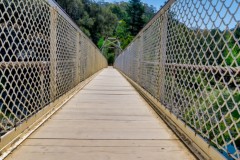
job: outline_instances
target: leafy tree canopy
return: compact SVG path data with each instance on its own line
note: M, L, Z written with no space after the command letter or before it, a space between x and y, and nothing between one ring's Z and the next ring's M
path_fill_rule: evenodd
M139 0L131 0L128 2L120 2L110 3L103 0L93 1L95 0L56 0L56 1L76 23L86 35L90 37L96 45L100 47L106 37L115 37L119 39L121 43L121 47L124 49L131 41L133 38L142 28L153 16L156 12L156 8L143 3Z

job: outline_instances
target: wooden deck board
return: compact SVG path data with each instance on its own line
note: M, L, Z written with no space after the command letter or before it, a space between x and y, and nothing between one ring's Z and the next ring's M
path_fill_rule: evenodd
M9 160L95 160L158 160L187 159L185 160L196 159L191 154L166 125L162 120L156 117L148 105L144 100L124 78L113 68L109 68L104 70L83 89L78 93L59 111L41 127L37 130L11 154L6 158Z

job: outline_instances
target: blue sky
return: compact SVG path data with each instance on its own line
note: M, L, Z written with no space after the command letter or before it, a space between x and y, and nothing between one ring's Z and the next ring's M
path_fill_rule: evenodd
M227 28L230 29L235 27L240 21L240 10L238 9L240 0L206 0L193 0L189 1L187 0L183 0L181 1L177 1L171 8L172 11L177 15L177 19L181 22L184 23L191 28L203 28L201 29L209 28L207 29L214 28L219 28L223 30ZM155 6L159 11L160 7L160 6L164 5L166 0L141 0L142 2ZM124 1L126 2L130 0L103 0L106 2L119 2ZM179 9L179 6L185 6L185 8L183 9ZM175 6L176 4L177 8L173 6ZM196 7L191 7L194 6Z
M156 7L157 9L158 10L159 10L161 5L163 5L166 0L141 0L141 1L150 5L152 5ZM106 2L116 2L127 1L129 0L103 0Z

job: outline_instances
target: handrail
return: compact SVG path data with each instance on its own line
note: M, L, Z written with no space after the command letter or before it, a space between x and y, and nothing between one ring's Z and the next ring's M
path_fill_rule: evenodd
M236 0L223 1L219 0L212 1L180 0L170 0L156 15L139 33L129 45L116 59L115 66L120 71L138 86L154 98L158 102L155 103L160 112L174 122L191 140L202 152L207 153L209 157L213 159L217 157L231 159L240 159L240 51L240 16L240 3ZM209 149L213 147L216 151ZM182 127L183 123L187 127ZM200 136L202 140L196 137ZM163 110L162 106L166 107Z
M20 0L18 1L0 1L0 8L0 76L0 134L1 138L0 147L1 152L6 145L13 140L27 128L36 122L41 115L45 114L65 99L80 85L84 84L88 78L103 68L107 66L107 62L105 58L94 44L77 26L53 0Z

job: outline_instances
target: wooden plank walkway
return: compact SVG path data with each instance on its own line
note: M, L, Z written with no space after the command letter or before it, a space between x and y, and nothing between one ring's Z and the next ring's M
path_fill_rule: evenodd
M6 158L9 160L140 160L171 160L175 159L182 160L196 159L191 154L166 125L162 120L157 117L149 106L144 100L124 78L114 68L107 68L96 77L82 90L78 93L59 111L41 127L37 130L11 154Z

